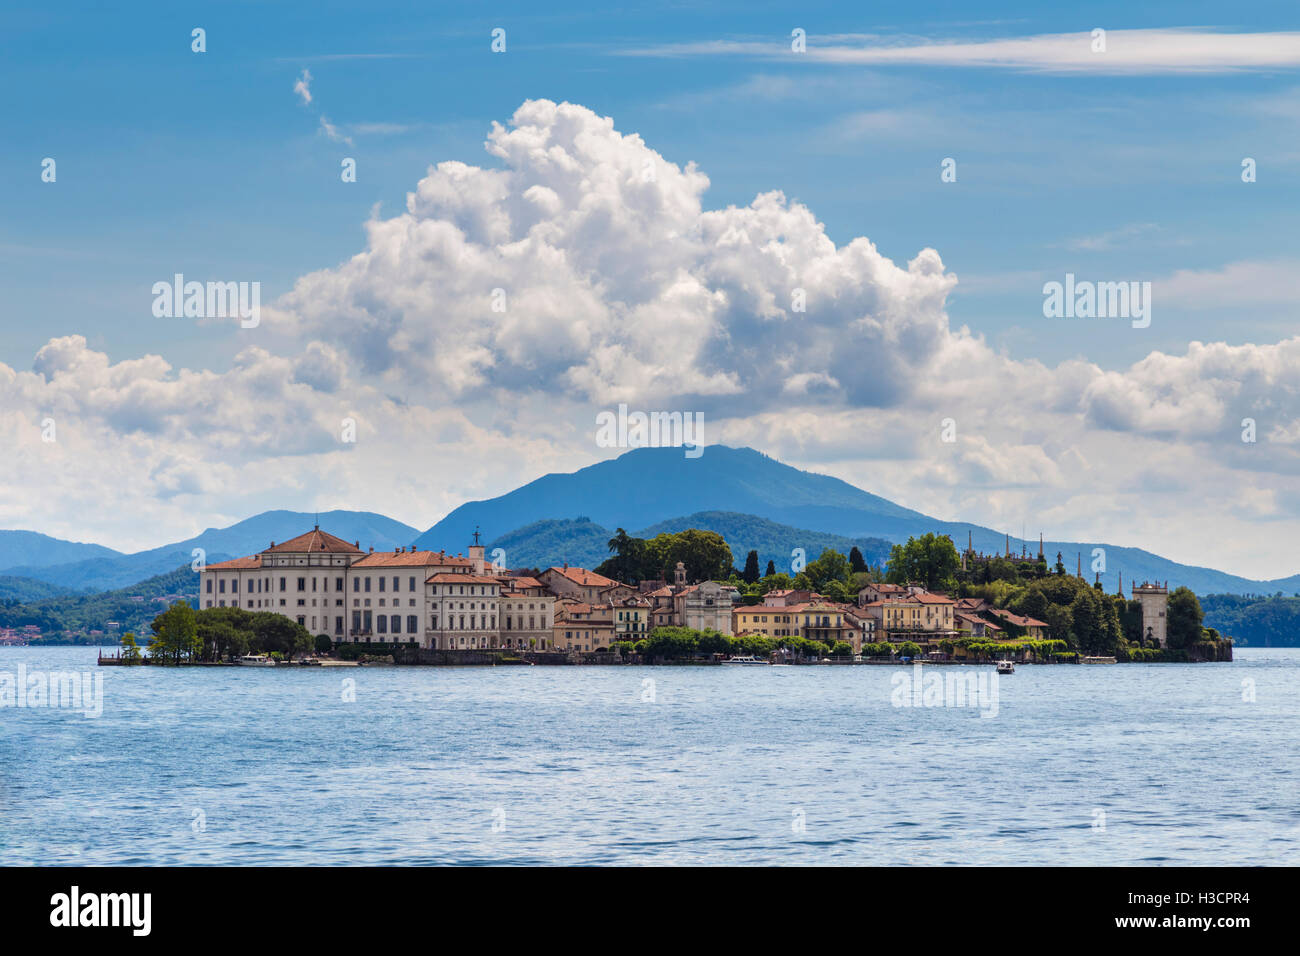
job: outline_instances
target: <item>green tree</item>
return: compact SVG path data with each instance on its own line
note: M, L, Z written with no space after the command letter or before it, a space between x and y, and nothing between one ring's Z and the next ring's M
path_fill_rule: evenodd
M200 653L202 645L197 633L195 611L188 601L179 600L152 621L151 628L155 635L151 651L151 656L177 664L183 659L191 659Z
M1169 647L1177 649L1189 648L1202 639L1203 612L1199 601L1194 593L1187 587L1181 585L1171 593L1168 600L1166 633Z
M764 577L769 577L773 576L776 572L775 566L773 560L769 560L765 573Z
M854 545L851 549L849 555L849 562L853 573L865 573L868 569L862 554L858 546Z
M646 542L642 539L633 537L620 527L608 542L608 550L614 555L597 567L596 572L624 583L635 584L644 577Z
M121 654L123 660L133 664L140 662L141 656L135 634L131 632L128 632L123 635L121 642L122 649Z
M950 592L956 590L956 576L960 566L960 556L949 536L927 533L919 538L909 537L907 544L897 544L892 547L889 562L888 580L894 584L920 583L929 591L945 590Z
M714 531L701 531L697 528L687 528L671 536L668 542L665 568L675 568L679 561L686 566L686 579L694 581L726 580L732 565L732 553L722 535Z
M898 648L898 652L900 656L914 658L918 657L921 652L920 646L914 642L910 641L904 641Z
M314 648L316 655L325 655L331 653L333 648L333 641L328 635L323 633L315 636Z
M748 553L742 577L745 582L751 584L759 581L759 559L757 550L750 550Z
M824 593L831 582L839 582L846 587L851 575L851 565L844 555L835 549L828 548L823 550L817 559L807 565L802 573L807 579L812 590Z
M850 603L850 592L848 587L840 580L832 580L819 590L827 600L838 603Z
M306 629L295 621L281 615L270 612L258 612L253 615L252 628L257 644L263 653L280 653L285 659L292 660L295 653L304 652L313 645L312 637Z

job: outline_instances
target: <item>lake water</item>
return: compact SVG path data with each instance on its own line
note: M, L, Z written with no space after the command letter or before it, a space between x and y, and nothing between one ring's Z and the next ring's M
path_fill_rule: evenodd
M969 707L896 707L890 695L908 668L884 667L96 668L94 648L0 648L0 674L79 670L103 675L103 713L95 719L69 709L0 707L0 864L1300 864L1300 650L1238 649L1234 664L1023 667L999 680L996 717ZM933 668L941 673L992 668Z

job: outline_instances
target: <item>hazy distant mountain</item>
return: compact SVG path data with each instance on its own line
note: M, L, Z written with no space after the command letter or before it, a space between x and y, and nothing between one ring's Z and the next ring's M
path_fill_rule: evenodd
M42 567L93 558L121 556L121 552L99 545L67 541L30 531L6 530L0 532L0 568L24 567Z
M0 601L14 601L26 603L75 593L73 589L30 578L0 575Z
M788 569L791 548L804 547L810 560L826 546L847 550L856 542L872 564L882 559L884 544L931 531L948 534L962 550L970 540L977 551L1001 553L1009 544L1003 532L968 523L939 521L833 478L797 469L748 448L709 446L699 459L686 459L681 448L642 448L568 474L549 474L496 498L463 504L423 534L406 524L369 512L338 511L319 514L321 528L367 548L387 549L411 545L463 553L477 526L491 546L505 548L507 564L517 567L562 563L595 565L609 555L605 543L618 526L640 536L692 526L720 532L727 539L739 566L750 548ZM204 547L209 562L253 553L311 529L317 515L272 510L223 529L209 529L193 538L127 556L95 545L79 545L28 532L0 532L0 557L13 552L28 564L0 565L0 574L36 579L79 590L106 590L122 587L190 563L193 548ZM1185 584L1200 594L1293 594L1300 591L1300 574L1272 581L1251 580L1204 567L1185 566L1138 548L1092 543L1048 540L1043 547L1052 565L1058 550L1071 573L1081 561L1085 576L1092 577L1093 549L1105 549L1104 584L1112 591L1121 572L1127 585L1134 580L1168 580L1171 586ZM1011 553L1037 555L1038 542L1009 538ZM51 554L72 553L68 561L44 564ZM4 551L4 543L27 550Z
M789 572L793 548L803 548L810 562L828 547L847 554L856 544L869 564L878 565L888 557L890 543L880 538L855 539L823 532L802 530L750 515L731 512L713 511L673 518L643 529L628 529L634 537L651 538L661 533L675 533L690 528L713 531L723 536L732 550L735 567L742 569L749 549L758 550L761 570L772 559L779 570ZM493 540L488 545L489 558L493 549L502 548L505 560L510 567L545 567L565 564L593 567L610 557L608 542L615 532L584 517L576 519L550 519L532 523Z
M193 548L204 548L208 563L253 554L265 549L274 541L283 541L311 530L318 519L316 513L303 513L277 510L265 512L221 529L210 528L190 539L127 555L110 551L110 556L40 567L21 566L3 569L0 573L36 579L82 590L104 591L121 588L191 563ZM359 541L362 548L390 549L412 544L419 535L418 529L378 514L352 511L333 511L319 513L320 527L346 540Z
M493 551L498 548L503 549L505 565L514 568L543 568L565 564L593 568L610 556L607 545L614 532L584 517L573 519L548 519L532 523L494 539L487 545L487 556L491 560Z
M734 565L742 570L749 550L758 551L760 571L765 570L768 560L772 561L779 572L791 573L792 552L797 548L803 549L807 561L815 560L825 549L837 550L846 555L857 545L868 565L879 566L887 560L892 542L880 537L856 538L825 532L800 529L751 515L720 511L694 514L661 522L636 533L637 537L650 538L660 533L675 533L690 528L713 531L723 536L732 550Z
M801 471L751 449L709 445L699 459L685 459L681 448L641 448L568 474L549 474L497 498L463 504L428 530L417 542L421 547L461 548L477 527L490 539L539 520L584 516L604 527L641 528L679 516L716 511L751 514L790 526L828 530L847 535L880 534L879 527L905 529L930 519L834 478Z
M418 546L462 550L477 526L489 540L508 538L536 522L584 517L601 528L647 529L661 522L673 523L705 512L749 515L787 527L808 529L853 539L872 538L898 541L930 531L949 534L961 550L970 542L977 551L1002 553L1009 543L1004 532L969 523L940 521L859 489L839 479L802 471L748 448L709 446L699 459L686 459L681 448L641 448L571 473L547 475L496 498L463 504L418 538ZM1186 566L1138 548L1048 539L1043 546L1051 565L1059 551L1070 572L1081 562L1086 576L1092 577L1093 549L1105 549L1104 584L1112 590L1121 572L1126 580L1168 580L1172 587L1183 583L1199 593L1292 593L1300 589L1300 574L1273 581L1252 580L1203 567ZM1037 555L1039 542L1009 537L1011 553ZM508 552L509 564L533 564L541 561L519 561ZM747 545L727 537L734 551ZM594 541L598 532L587 528L582 534Z

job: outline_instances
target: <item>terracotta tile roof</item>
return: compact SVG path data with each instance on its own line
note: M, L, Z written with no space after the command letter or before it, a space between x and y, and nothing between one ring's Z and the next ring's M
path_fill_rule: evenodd
M976 623L984 625L988 630L998 631L1004 630L1001 627L978 616L959 611L955 613L955 617L972 624Z
M395 567L466 566L473 567L473 562L468 558L449 556L444 552L422 551L412 551L390 552L372 552L353 564L352 568Z
M952 599L942 594L927 592L923 592L918 594L913 594L912 598L924 604L946 604L950 605L954 603Z
M607 587L618 583L608 578L586 569L575 567L564 568L558 567L552 567L545 570L549 572L554 572L580 586L587 587Z
M543 584L533 577L516 577L507 575L498 577L502 583L513 589L536 588L544 588Z
M362 553L356 545L316 528L311 531L280 544L273 544L262 553Z
M500 585L499 579L493 576L447 572L440 572L426 579L425 583L436 584L469 584Z
M1049 627L1047 623L1030 617L1017 615L1006 609L990 609L991 613L1003 620L1021 627Z
M261 554L255 556L236 558L225 561L207 564L204 570L230 570L259 569L261 565Z

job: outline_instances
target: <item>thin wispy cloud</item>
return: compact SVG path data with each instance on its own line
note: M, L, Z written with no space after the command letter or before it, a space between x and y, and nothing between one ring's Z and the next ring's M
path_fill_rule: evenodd
M333 142L338 142L353 145L353 140L347 135L323 113L318 116L318 132ZM293 91L301 100L303 105L310 107L313 102L313 95L310 88L312 76L308 69L304 68L293 86Z
M342 53L338 54L321 54L274 58L272 62L291 62L295 63L308 62L322 62L337 61L423 58L426 54L410 53Z
M1104 45L1090 32L1051 34L972 41L922 38L838 35L826 37L808 36L805 53L792 53L789 38L774 40L739 39L676 44L620 51L623 55L676 57L697 56L735 56L801 58L820 63L872 66L894 65L1007 69L1050 73L1107 74L1217 73L1300 68L1300 32L1230 33L1178 28L1105 30Z
M328 117L321 115L319 122L319 131L332 141L345 143L349 145L353 145L353 140L342 132L337 126L330 121Z
M1125 245L1141 238L1149 238L1160 231L1160 227L1154 223L1134 223L1096 235L1074 238L1064 243L1065 248L1077 251L1102 251Z
M293 89L296 94L300 96L305 106L312 102L312 95L310 89L311 74L309 70L304 68L300 76L294 85Z

